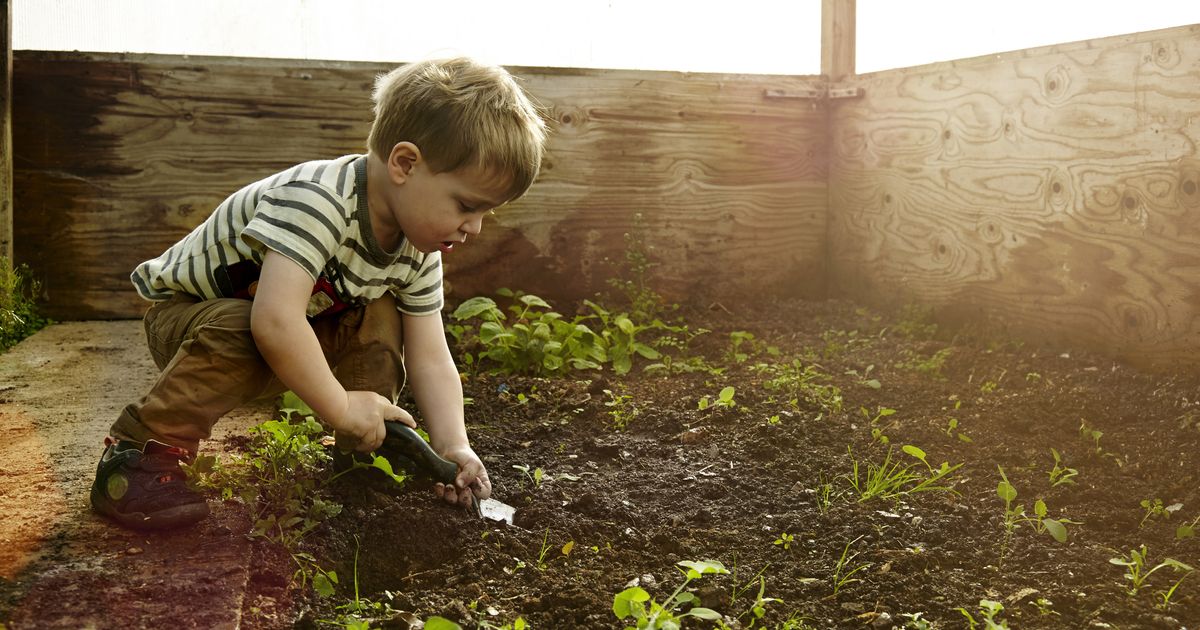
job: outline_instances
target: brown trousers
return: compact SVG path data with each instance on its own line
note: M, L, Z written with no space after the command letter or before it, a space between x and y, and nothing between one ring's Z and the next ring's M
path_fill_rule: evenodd
M151 305L144 319L148 347L161 373L149 392L138 402L127 406L110 429L112 437L143 443L149 438L196 452L200 441L210 437L213 426L222 415L249 401L278 395L286 390L259 353L250 330L251 301L229 298L203 300L178 292L171 299ZM373 391L395 402L404 382L401 316L392 297L387 295L368 305L311 321L325 358L341 384L348 390Z

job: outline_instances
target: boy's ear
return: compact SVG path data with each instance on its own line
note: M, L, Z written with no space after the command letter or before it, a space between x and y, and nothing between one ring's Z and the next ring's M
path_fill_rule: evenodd
M400 184L405 182L411 174L413 168L421 159L420 149L413 143L405 141L394 145L388 157L387 164L389 176L395 183Z

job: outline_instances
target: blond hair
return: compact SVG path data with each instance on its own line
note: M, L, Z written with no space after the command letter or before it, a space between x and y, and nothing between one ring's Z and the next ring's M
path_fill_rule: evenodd
M477 166L488 172L509 178L509 200L522 196L537 176L543 156L546 128L538 109L511 75L501 67L481 64L469 58L430 60L405 65L378 77L373 95L375 117L368 140L369 150L386 161L396 143L406 141L414 143L435 173L448 172L469 166Z

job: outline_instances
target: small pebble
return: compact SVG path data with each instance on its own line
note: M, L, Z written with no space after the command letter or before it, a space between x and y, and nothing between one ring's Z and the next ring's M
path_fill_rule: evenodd
M131 547L126 550L126 555L138 555L143 553L143 550L139 547Z

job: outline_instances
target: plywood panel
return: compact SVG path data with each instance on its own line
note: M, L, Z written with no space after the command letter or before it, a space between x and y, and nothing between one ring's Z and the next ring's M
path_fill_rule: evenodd
M1200 344L1200 132L1200 28L1195 26L860 76L866 97L837 105L831 114L830 247L831 291L879 302L918 301L934 304L946 319L990 322L1000 330L1028 338L1080 345L1149 364L1196 363Z
M479 242L447 258L450 284L460 297L509 285L559 298L590 296L601 289L624 250L623 235L641 213L656 260L655 281L670 298L689 299L720 292L747 295L823 295L826 175L826 110L808 101L763 99L764 89L801 89L813 82L806 78L623 71L515 69L556 124L542 176L529 195L488 223ZM17 258L30 264L46 283L49 311L57 318L129 317L145 308L128 283L128 272L140 261L155 256L199 222L232 190L293 163L361 151L370 120L368 95L374 75L389 68L379 64L18 52L15 69Z

